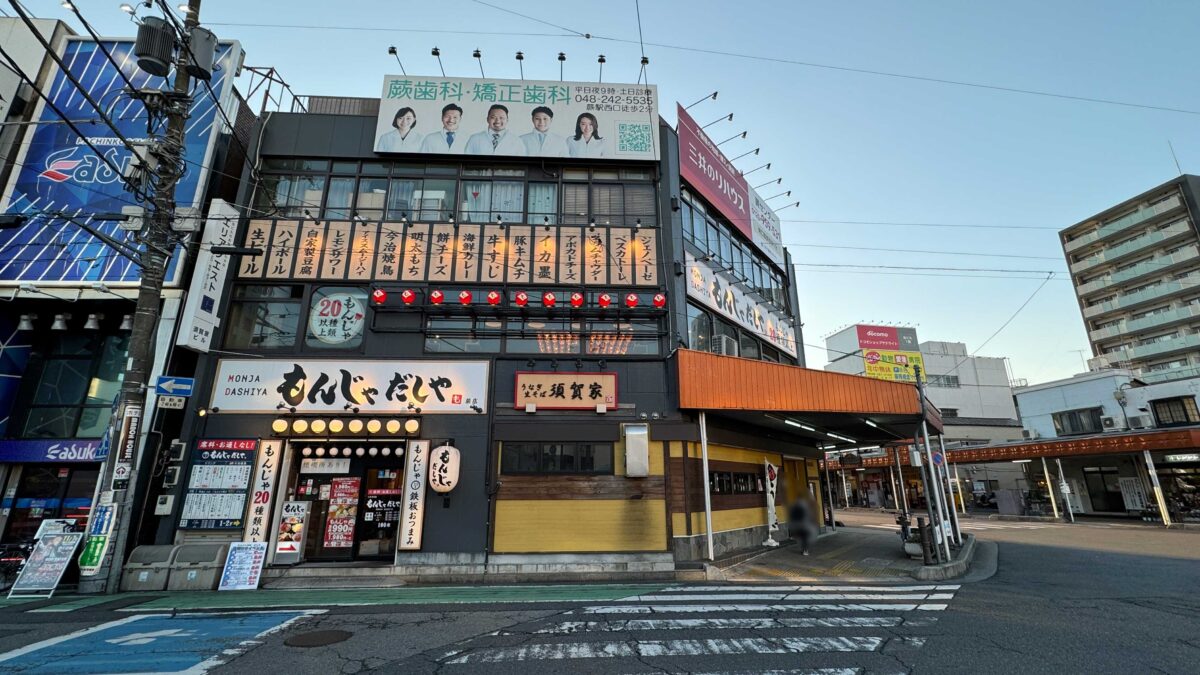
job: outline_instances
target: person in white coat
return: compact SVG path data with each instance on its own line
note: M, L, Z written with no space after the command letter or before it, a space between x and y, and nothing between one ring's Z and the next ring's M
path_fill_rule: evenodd
M565 137L549 131L553 120L553 111L547 106L538 106L532 112L532 121L533 131L520 137L525 146L527 155L538 157L570 157Z
M599 136L597 118L591 113L584 112L578 116L575 129L575 135L567 140L568 149L571 157L582 158L594 158L607 157L609 153L606 141Z
M395 115L392 124L392 129L382 135L377 144L377 152L420 152L424 135L413 131L416 124L416 114L414 109L406 106L399 109Z
M423 153L446 154L461 154L466 144L465 139L459 137L458 129L463 110L460 106L450 103L443 107L441 115L442 129L427 135L422 143L420 150Z
M525 145L517 135L507 130L508 110L506 106L499 104L493 104L488 110L486 130L474 134L468 139L465 149L466 154L489 155L501 155L522 156L526 155Z

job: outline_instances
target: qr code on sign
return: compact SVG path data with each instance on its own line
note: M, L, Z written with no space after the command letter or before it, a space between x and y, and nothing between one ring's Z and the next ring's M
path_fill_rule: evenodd
M647 153L652 151L652 140L651 125L644 123L618 122L618 153Z

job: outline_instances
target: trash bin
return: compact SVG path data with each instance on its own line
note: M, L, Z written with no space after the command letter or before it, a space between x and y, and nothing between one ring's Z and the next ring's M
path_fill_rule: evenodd
M172 559L167 587L169 591L216 590L223 569L228 549L228 543L195 543L179 545Z
M171 559L176 546L172 545L143 545L135 548L124 567L120 586L120 591L163 591L167 585Z

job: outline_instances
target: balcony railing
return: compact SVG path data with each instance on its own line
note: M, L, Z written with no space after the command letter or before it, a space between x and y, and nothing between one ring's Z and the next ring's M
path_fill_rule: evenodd
M1196 246L1190 246L1169 256L1160 256L1155 258L1078 286L1076 290L1079 297L1085 297L1090 294L1158 272L1164 272L1178 265L1200 258L1200 249Z
M1083 308L1083 314L1086 318L1090 318L1132 307L1176 294L1186 290L1195 290L1200 282L1200 275L1194 275L1179 280L1164 282L1153 287L1120 296L1110 301Z
M1150 315L1134 320L1123 321L1119 324L1092 331L1088 334L1092 341L1100 341L1124 334L1135 334L1143 331L1168 325L1200 316L1200 305L1188 305L1188 306Z
M1115 262L1124 257L1130 255L1172 239L1192 232L1190 224L1186 218L1175 222L1163 229L1141 235L1120 245L1104 250L1098 255L1075 263L1070 266L1071 273L1078 273L1105 263Z
M1200 377L1200 366L1187 366L1183 367L1152 371L1142 369L1137 378L1147 383L1156 383L1189 378Z
M1117 220L1104 225L1092 232L1076 238L1064 244L1064 250L1069 253L1092 243L1106 239L1157 216L1182 206L1182 199L1176 195L1169 199L1150 207L1140 209Z

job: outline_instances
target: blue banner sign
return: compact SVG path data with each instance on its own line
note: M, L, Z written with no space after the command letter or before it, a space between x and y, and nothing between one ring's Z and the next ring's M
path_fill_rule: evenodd
M34 440L0 440L0 462L9 463L39 462L56 463L79 462L93 462L100 461L97 452L101 445L101 439L38 439Z
M17 160L14 178L3 197L4 213L24 213L31 218L21 229L0 231L0 283L33 282L137 284L141 273L133 262L64 217L86 222L99 231L136 248L132 233L119 229L119 222L99 220L98 215L120 213L122 207L139 205L135 196L124 188L122 177L105 163L50 106L40 103L35 118L39 122ZM134 141L148 139L147 114L142 103L129 97L122 73L139 89L168 89L168 80L138 70L130 41L106 41L102 44L120 68L120 72L92 40L74 37L66 42L61 56L70 73L81 82L125 138ZM199 206L203 199L216 139L224 125L217 112L217 103L204 86L196 86L185 129L184 172L175 192L178 206ZM50 100L112 164L125 170L134 156L64 73L57 69L46 91ZM239 65L242 51L236 43L225 43L218 47L218 67L211 81L212 89L221 100L228 100L234 72ZM179 285L181 248L176 250L165 277L167 285Z

